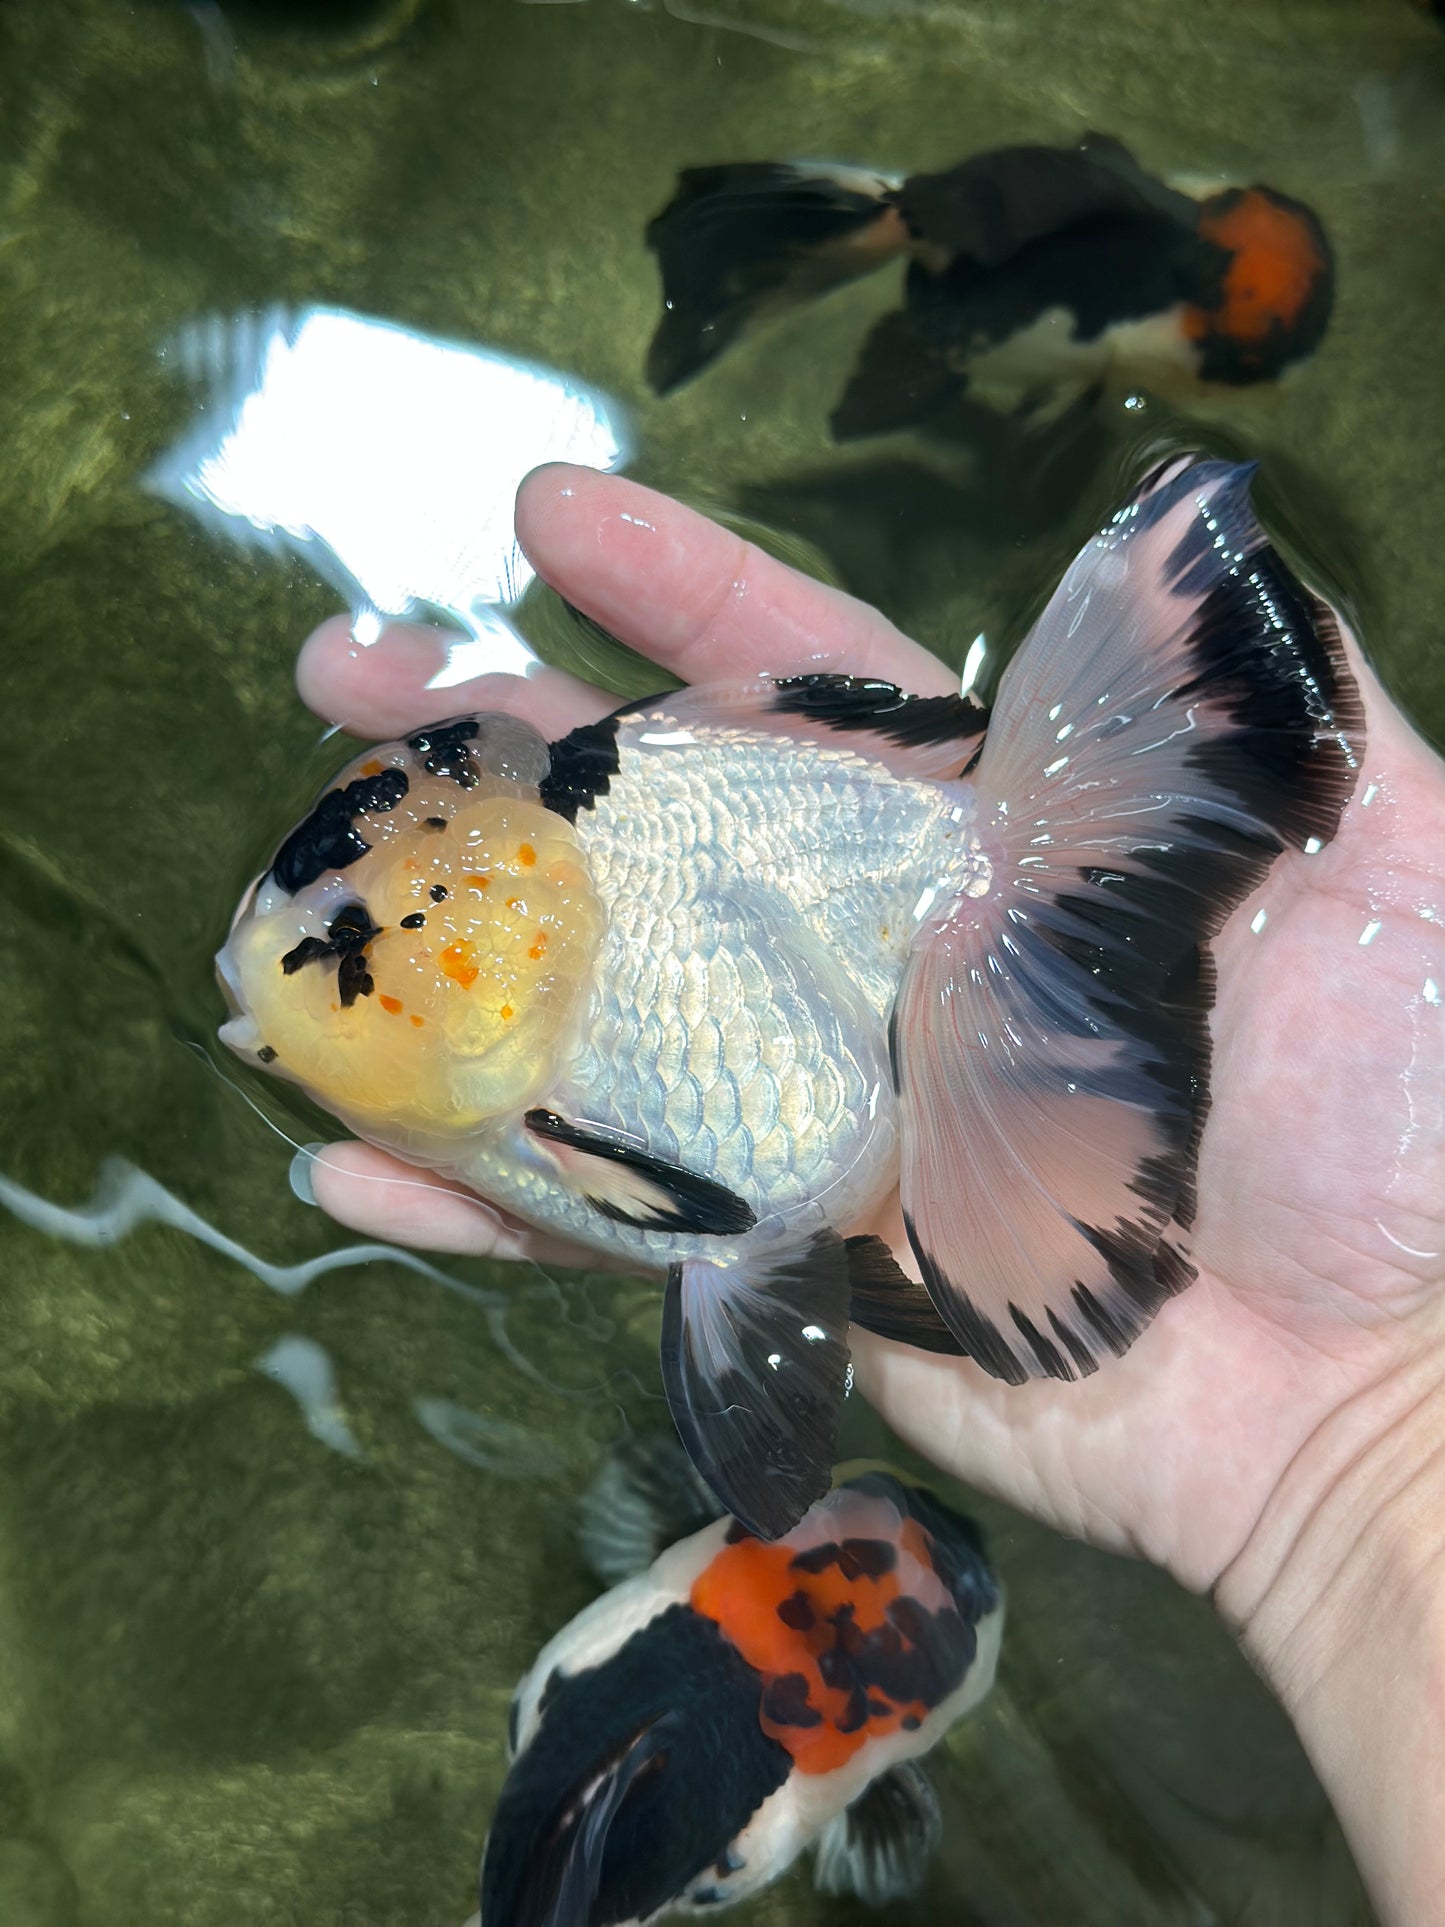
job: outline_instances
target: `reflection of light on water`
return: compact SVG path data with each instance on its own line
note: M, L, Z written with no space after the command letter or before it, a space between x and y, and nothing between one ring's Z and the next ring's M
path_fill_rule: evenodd
M555 1441L505 1419L477 1413L444 1398L418 1397L413 1402L413 1412L424 1429L438 1442L467 1463L492 1474L510 1478L538 1479L566 1477L572 1468L572 1454Z
M301 1411L308 1430L318 1441L345 1456L360 1460L365 1457L342 1413L337 1399L334 1369L328 1354L316 1341L298 1334L286 1334L256 1362L258 1369L290 1392Z
M379 616L404 617L436 609L467 631L437 687L488 670L524 670L536 657L502 611L522 594L534 573L517 544L513 512L517 485L538 464L562 459L606 470L620 466L629 452L621 410L612 400L557 371L474 346L439 341L392 323L337 310L312 309L293 316L280 311L195 325L165 352L191 377L209 379L216 399L201 421L145 478L151 489L235 539L258 539L297 551L349 597L361 639L375 639Z
M381 1260L402 1266L491 1307L503 1307L506 1296L466 1285L402 1248L380 1243L350 1245L290 1266L271 1264L217 1229L142 1170L117 1157L102 1160L96 1189L88 1203L73 1209L54 1204L0 1174L0 1203L33 1230L83 1246L100 1247L118 1243L143 1223L156 1222L184 1232L241 1265L266 1286L289 1297L298 1293L320 1275Z
M987 653L986 636L981 632L974 639L968 649L961 675L959 693L966 696L974 690L984 665Z

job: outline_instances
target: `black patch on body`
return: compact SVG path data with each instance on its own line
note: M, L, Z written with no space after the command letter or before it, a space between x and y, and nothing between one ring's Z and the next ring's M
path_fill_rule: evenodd
M941 269L922 258L912 261L906 278L904 309L882 317L865 344L858 367L830 422L837 439L873 434L928 419L967 388L969 364L979 355L1016 337L1054 308L1072 315L1072 339L1093 343L1119 323L1143 319L1207 296L1232 258L1226 250L1198 237L1198 204L1145 173L1119 142L1092 134L1075 148L1015 147L979 154L941 173L912 176L897 193L897 204L916 243L950 256Z
M278 1053L274 1048L267 1044L262 1044L257 1050L256 1055L259 1062L263 1064L269 1064L276 1061Z
M423 928L425 924L425 914L418 912L407 915L400 919L399 927L408 930L415 930Z
M446 885L438 883L431 886L429 890L429 896L433 902L440 902L445 900L449 893Z
M978 737L987 726L988 709L973 698L956 695L925 697L908 694L890 682L833 673L816 673L775 680L774 708L779 712L822 723L843 731L871 732L903 747L925 746Z
M509 1927L540 1927L551 1920L558 1876L585 1816L584 1793L608 1763L623 1757L641 1734L649 1735L652 1755L631 1779L591 1856L591 1904L566 1918L598 1927L652 1915L722 1861L761 1803L786 1781L793 1764L784 1746L764 1733L758 1719L763 1681L714 1623L680 1603L664 1609L601 1665L566 1676L555 1674L539 1728L506 1776L495 1812L481 1874L482 1918Z
M964 1348L941 1316L923 1284L906 1276L885 1241L872 1234L859 1234L845 1240L851 1291L850 1319L875 1334L929 1352L942 1355L963 1356Z
M748 1203L722 1185L619 1140L595 1126L563 1118L540 1107L527 1112L524 1121L535 1136L634 1171L664 1192L666 1200L654 1211L632 1213L610 1200L588 1196L588 1201L605 1217L643 1229L703 1235L737 1235L755 1227L756 1215Z
M353 818L362 812L391 810L407 795L409 784L405 771L389 769L369 777L359 777L345 787L328 792L282 845L271 865L271 875L283 890L291 895L315 881L327 871L343 869L367 853L370 847L354 827Z
M813 1606L805 1592L798 1591L779 1604L776 1610L778 1619L791 1630L803 1632L811 1630L817 1621Z
M799 1553L791 1561L792 1570L816 1575L835 1565L847 1580L853 1581L861 1577L875 1579L893 1570L897 1560L896 1549L886 1541L851 1538L840 1541L827 1542Z
M465 717L431 726L407 739L408 747L421 759L427 774L455 781L463 790L475 787L479 780L479 772L471 744L479 734L479 723L475 717Z
M582 725L549 746L550 765L538 788L542 805L573 824L580 808L594 809L597 797L607 795L611 780L620 771L617 744L618 718L617 714L587 725Z
M802 1673L791 1673L778 1677L770 1682L763 1696L762 1709L764 1716L775 1725L808 1729L822 1725L823 1715L808 1703L808 1680Z
M303 939L281 959L283 973L290 976L309 964L335 958L338 966L338 985L342 1007L350 1008L359 996L372 994L375 982L366 966L366 948L381 931L381 926L375 926L365 905L354 901L342 906L330 922L326 940L310 937Z

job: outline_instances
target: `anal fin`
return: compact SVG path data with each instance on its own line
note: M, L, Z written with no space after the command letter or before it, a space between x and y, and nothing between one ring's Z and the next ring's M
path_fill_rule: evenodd
M848 1261L841 1237L824 1229L805 1248L779 1248L745 1268L691 1258L670 1267L664 1301L661 1348L662 1373L671 1414L693 1463L717 1498L748 1530L766 1541L781 1537L830 1489L839 1411L848 1383Z
M926 1880L928 1865L942 1837L942 1822L937 1795L924 1769L914 1761L903 1761L878 1776L852 1804L830 1822L819 1837L815 1860L815 1885L823 1894L854 1895L870 1906L880 1906L917 1894Z

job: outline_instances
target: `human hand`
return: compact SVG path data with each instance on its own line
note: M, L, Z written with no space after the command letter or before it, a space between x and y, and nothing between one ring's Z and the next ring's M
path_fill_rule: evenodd
M1320 1604L1351 1548L1363 1582L1372 1546L1396 1556L1400 1505L1412 1512L1444 1426L1430 1408L1445 1357L1445 864L1445 773L1351 650L1367 713L1363 773L1333 843L1314 857L1286 853L1218 936L1212 1108L1201 1151L1194 1286L1166 1306L1128 1354L1080 1383L1000 1384L969 1362L911 1351L853 1330L859 1386L901 1435L956 1475L1095 1543L1140 1554L1215 1597L1288 1698L1284 1671L1317 1672L1332 1615ZM531 477L519 498L518 532L538 571L572 602L686 682L824 670L883 677L919 694L946 694L956 677L871 610L780 565L694 513L619 478L554 467ZM555 1258L566 1255L457 1190L365 1146L329 1150L312 1172L318 1203L354 1228L436 1247ZM429 632L399 629L362 651L336 621L308 641L298 671L302 693L318 712L363 736L392 737L433 718L440 698L425 687L442 654ZM492 676L445 691L446 710L502 709L524 716L550 738L616 705L606 695L550 670L529 681ZM873 1225L912 1268L897 1209Z

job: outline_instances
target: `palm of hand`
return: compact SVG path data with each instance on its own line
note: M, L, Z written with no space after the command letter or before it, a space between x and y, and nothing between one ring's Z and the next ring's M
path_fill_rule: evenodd
M1098 1543L1136 1550L1196 1587L1212 1585L1241 1547L1288 1466L1330 1414L1434 1341L1445 1256L1445 1005L1445 838L1442 768L1358 662L1369 732L1359 785L1333 845L1313 857L1286 855L1216 940L1213 1107L1201 1154L1195 1286L1167 1306L1127 1356L1081 1384L1001 1385L968 1361L931 1357L854 1331L860 1385L898 1432L947 1469ZM543 471L523 490L518 525L540 572L579 606L689 682L826 668L885 677L923 694L948 690L951 674L872 612L783 568L690 512L623 481L560 469ZM331 1151L313 1173L318 1201L355 1228L445 1248L568 1257L457 1193L361 1145ZM308 642L298 675L311 706L363 734L384 736L432 719L436 642L397 631L363 654L333 622ZM529 681L493 676L446 692L449 709L507 708L553 735L612 706L608 698L555 671ZM875 1225L903 1257L908 1246L896 1208Z

